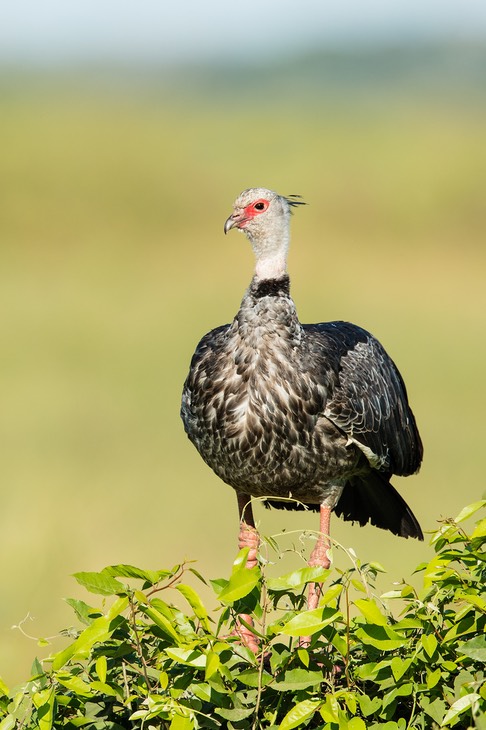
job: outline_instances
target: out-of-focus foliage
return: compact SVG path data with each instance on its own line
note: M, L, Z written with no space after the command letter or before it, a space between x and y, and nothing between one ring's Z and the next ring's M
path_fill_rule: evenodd
M486 519L480 519L469 534L462 523L486 505L484 500L463 509L455 520L445 520L431 539L436 556L416 568L424 577L418 592L407 580L395 583L393 589L379 598L374 589L376 574L384 569L379 563L362 563L353 552L347 554L352 566L344 571L305 567L274 579L267 579L265 560L251 570L246 567L247 548L237 557L230 578L211 581L220 603L214 615L209 614L196 590L183 581L190 572L205 580L185 562L169 570L143 570L127 565L110 566L102 571L77 573L77 581L90 592L106 597L100 608L79 600L69 601L82 625L66 647L44 660L34 662L31 679L11 692L0 682L0 730L89 727L104 730L134 726L180 730L204 728L320 728L324 730L363 730L385 726L389 730L449 728L484 728L486 720L485 640L486 618ZM237 614L252 615L260 645L256 655L237 640ZM318 609L305 610L305 586L312 580L322 585ZM399 598L402 607L396 617L388 602ZM171 597L177 593L185 599L185 609L178 608Z

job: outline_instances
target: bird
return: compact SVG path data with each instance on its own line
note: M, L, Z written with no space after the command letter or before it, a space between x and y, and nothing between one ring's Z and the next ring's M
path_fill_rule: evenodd
M368 523L402 537L424 539L417 518L390 482L392 475L409 476L419 471L424 450L401 374L379 341L365 329L345 321L301 324L291 295L287 265L292 211L306 203L297 195L282 196L272 190L257 187L244 190L237 198L224 226L225 235L233 228L245 234L252 247L256 263L253 276L233 322L215 328L205 335L196 347L183 388L181 414L186 434L210 468L236 492L240 523L238 548L248 548L247 568L257 565L259 540L252 509L251 497L260 498L266 506L289 510L308 509L320 512L318 537L308 565L330 568L330 513L363 526ZM255 651L259 642L252 636L250 616L243 616L242 639ZM307 605L310 611L318 606L319 587L310 583Z

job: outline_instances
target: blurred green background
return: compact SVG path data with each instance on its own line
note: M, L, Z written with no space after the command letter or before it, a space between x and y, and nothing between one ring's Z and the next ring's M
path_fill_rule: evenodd
M425 461L419 477L393 480L426 530L483 495L486 290L486 107L483 46L443 46L304 54L249 66L186 66L163 70L106 68L3 71L0 78L0 388L2 601L0 605L0 673L9 684L27 676L33 656L49 653L13 627L29 615L22 628L33 637L48 637L74 622L63 596L82 596L70 574L125 562L149 568L169 567L185 558L197 560L197 568L207 577L227 575L236 552L237 514L235 494L212 474L185 437L179 417L180 392L196 342L208 330L233 318L252 273L252 253L242 235L223 236L223 224L239 191L249 186L267 186L285 194L300 193L309 204L293 216L290 267L294 297L303 322L347 318L377 335L402 370L425 444ZM361 529L334 518L332 536L367 560L380 560L397 580L430 554L428 547L369 527ZM268 511L255 507L264 535L318 528L316 515ZM283 544L301 549L298 534L290 534ZM287 568L298 565L298 556L289 555Z

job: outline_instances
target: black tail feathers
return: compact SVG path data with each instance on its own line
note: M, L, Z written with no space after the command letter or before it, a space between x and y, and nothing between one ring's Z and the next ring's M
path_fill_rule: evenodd
M369 522L374 526L391 531L394 534L406 538L410 537L423 540L423 535L420 525L409 507L397 491L389 482L387 476L373 471L362 478L354 477L346 485L335 509L336 514L346 520L358 522L362 526Z

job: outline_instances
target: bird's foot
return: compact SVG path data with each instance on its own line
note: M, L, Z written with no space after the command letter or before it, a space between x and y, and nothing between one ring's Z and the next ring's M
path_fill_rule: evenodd
M325 536L320 536L317 541L315 546L311 553L308 563L309 567L321 567L327 570L330 566L330 560L328 554L330 547L329 539Z
M322 591L321 585L317 583L310 583L308 587L308 591L307 610L313 610L317 608ZM299 638L299 647L304 648L309 648L311 641L311 636L303 636Z
M308 593L307 610L313 610L317 608L322 591L321 585L317 583L310 583L308 587Z
M330 560L328 555L329 543L328 537L320 536L311 554L308 564L311 567L321 567L327 570L330 566ZM319 600L322 593L322 586L318 583L310 583L308 591L308 610L312 610L318 607Z
M260 538L258 532L255 527L252 526L241 520L238 545L240 550L244 548L249 548L249 554L248 552L246 567L250 569L256 566L258 561L258 550L260 543Z
M252 617L246 614L242 614L237 617L236 629L235 633L240 639L243 645L250 649L255 655L260 651L259 640L257 637L249 627L254 625ZM243 621L247 624L248 625L244 625Z

